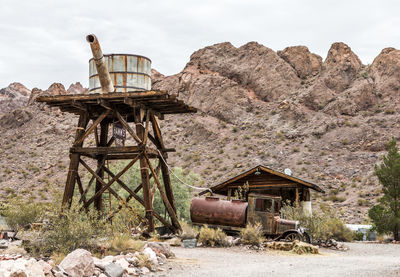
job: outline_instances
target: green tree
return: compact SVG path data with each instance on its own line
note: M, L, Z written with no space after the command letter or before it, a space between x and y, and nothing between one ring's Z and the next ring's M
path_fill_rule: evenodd
M181 220L190 221L190 204L192 196L192 189L186 185L182 184L181 180L185 183L194 186L202 185L202 181L199 175L188 170L184 170L179 167L174 167L170 175L172 188L173 190L175 206L177 211L178 218ZM141 178L139 166L140 165L136 164L124 174L121 178L124 182L126 184L134 191L141 182ZM169 215L166 213L164 205L158 189L155 189L155 193L153 205L155 211L165 217ZM113 171L116 172L122 169L126 164L126 162L119 162L113 166ZM128 196L127 192L115 184L114 188L124 197ZM159 181L164 185L161 171L159 174ZM142 190L138 192L139 197L143 197ZM150 181L151 187L155 184L152 178ZM156 168L155 163L152 167ZM134 203L135 199L130 201ZM142 209L142 206L137 208Z
M381 203L370 209L369 214L370 218L372 219L378 230L382 233L392 232L395 240L399 240L400 212L400 154L397 147L395 138L392 138L387 147L387 155L384 156L382 162L379 166L375 164L375 173L379 181L382 185L382 189L384 196L378 201Z

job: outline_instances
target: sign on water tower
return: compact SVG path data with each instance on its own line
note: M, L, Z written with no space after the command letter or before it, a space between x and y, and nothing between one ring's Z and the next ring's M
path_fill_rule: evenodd
M116 122L114 123L113 124L113 136L115 139L115 144L118 146L124 146L126 138L126 131L122 124L120 122Z

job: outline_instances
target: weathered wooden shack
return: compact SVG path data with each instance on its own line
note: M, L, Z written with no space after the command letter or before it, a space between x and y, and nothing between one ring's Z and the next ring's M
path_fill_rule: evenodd
M248 193L255 193L282 197L283 202L288 200L292 203L298 203L305 208L311 211L310 190L311 189L317 192L324 193L324 191L317 185L312 183L272 169L263 165L259 165L255 167L229 179L215 186L210 188L213 193L226 196L229 201L233 195L234 197L236 191L241 187L243 188L246 183L248 183L248 189L246 197L247 197ZM209 190L201 191L200 195L206 194Z

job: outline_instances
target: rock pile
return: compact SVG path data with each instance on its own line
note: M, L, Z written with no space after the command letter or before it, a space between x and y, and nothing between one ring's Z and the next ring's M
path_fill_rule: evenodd
M303 254L307 253L314 254L318 254L319 252L319 247L314 245L303 242L301 242L296 240L292 242L277 241L273 241L267 242L263 245L267 248L284 251L289 251L293 252L297 254Z
M319 244L321 247L328 248L333 250L346 251L350 249L345 245L345 244L341 242L337 242L337 241L333 239L330 239L324 242L320 242Z
M58 266L52 261L37 260L29 257L22 257L22 255L4 255L0 256L0 277L62 277L66 276L79 277L117 277L140 276L151 272L164 270L160 266L166 263L167 259L175 256L167 243L157 242L148 242L141 251L113 256L106 256L101 259L94 257L89 251L82 249L77 249L67 255Z

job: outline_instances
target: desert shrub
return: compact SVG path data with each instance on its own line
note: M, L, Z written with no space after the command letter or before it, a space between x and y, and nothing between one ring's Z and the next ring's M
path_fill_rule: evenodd
M196 238L199 234L199 228L196 227L191 225L184 221L180 222L182 229L181 233L180 234L180 238L183 239L191 239Z
M141 251L145 244L145 242L140 240L133 240L129 234L117 234L113 239L111 243L111 245L112 249L118 252L135 251Z
M138 259L138 267L143 267L152 268L153 265L152 265L151 261L150 261L148 256L144 254L139 254L136 256Z
M58 209L50 209L46 215L50 223L41 230L39 236L40 240L36 241L33 247L33 252L42 255L47 255L55 252L56 253L66 254L78 248L83 248L89 250L96 249L95 241L111 233L110 225L103 219L99 218L98 214L95 210L87 213L81 211L77 205L74 205L71 209L64 211L62 215L60 215Z
M140 220L138 216L138 211L137 206L133 206L132 208L128 208L127 204L125 203L119 203L119 201L118 200L119 205L121 205L124 207L121 210L112 217L112 224L111 226L114 232L119 233L130 233L131 229L135 226L137 226L140 224Z
M262 227L260 223L257 223L253 224L247 224L246 228L242 229L240 233L241 242L244 244L254 245L258 245L264 241L264 236L262 231Z
M43 214L44 206L43 204L37 203L31 201L27 201L21 198L17 197L9 200L7 204L4 205L4 209L2 212L2 214L5 218L7 225L12 228L18 232L20 229L25 227L33 223L37 222L42 215Z
M353 241L353 234L351 230L346 227L342 220L337 217L334 212L327 208L326 208L321 211L313 211L313 215L308 215L302 212L302 208L298 205L291 206L289 202L284 204L281 211L285 218L293 220L298 220L301 226L307 229L307 232L310 236L313 241L323 240L334 239L342 241Z
M219 246L225 246L226 244L226 234L220 229L215 229L207 227L203 227L200 229L199 238L199 242L206 246L212 246L210 247Z
M364 234L360 232L356 231L353 233L354 240L358 241L362 241L363 239Z

